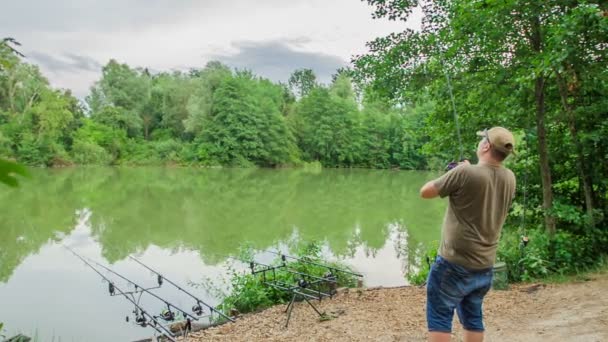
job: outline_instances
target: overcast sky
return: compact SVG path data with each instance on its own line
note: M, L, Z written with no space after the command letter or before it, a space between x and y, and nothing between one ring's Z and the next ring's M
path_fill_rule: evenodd
M300 68L312 68L322 82L327 82L334 71L339 67L348 65L351 56L365 52L365 43L377 37L419 26L419 19L415 17L408 23L371 19L372 8L358 0L105 0L0 0L0 37L13 37L22 44L21 51L26 54L28 62L38 64L53 86L72 89L75 95L83 99L90 87L100 76L100 68L111 58L133 66L147 67L153 70L187 70L193 67L203 67L209 60L219 60L233 67L252 69L256 74L278 81L285 81L293 70Z

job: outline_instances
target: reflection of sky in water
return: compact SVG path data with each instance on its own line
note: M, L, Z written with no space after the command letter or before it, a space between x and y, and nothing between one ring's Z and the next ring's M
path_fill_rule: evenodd
M365 285L369 287L380 286L388 287L406 285L406 280L404 274L405 264L408 260L399 254L401 249L404 248L400 243L407 242L407 231L400 231L397 225L391 225L389 236L385 244L382 248L375 250L371 250L362 245L358 246L354 255L352 258L344 259L344 262L352 266L359 272L364 275L364 279Z

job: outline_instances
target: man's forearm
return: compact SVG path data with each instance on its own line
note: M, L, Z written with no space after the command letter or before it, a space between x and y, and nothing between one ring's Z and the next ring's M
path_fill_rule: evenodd
M420 195L422 198L429 199L437 197L439 195L438 190L435 186L434 181L434 180L427 182L420 190Z

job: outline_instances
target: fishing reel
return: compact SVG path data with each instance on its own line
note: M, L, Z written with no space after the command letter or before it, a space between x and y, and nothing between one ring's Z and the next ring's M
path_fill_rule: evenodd
M299 279L298 282L298 286L302 288L307 288L309 284L305 279Z
M168 322L170 321L174 321L175 319L175 313L169 309L165 309L160 313L159 317Z
M139 325L141 327L147 327L148 323L148 322L145 316L137 309L133 310L133 312L135 316L135 324ZM125 318L126 322L129 322L129 316L126 316Z
M148 324L147 319L142 315L143 316L138 316L135 321L137 325L138 325L145 328Z
M323 277L326 281L331 295L334 295L337 291L337 276L333 273L331 271L324 273Z
M461 163L466 161L469 162L469 159L465 158L463 158L459 160L461 161L459 162L453 161L449 163L448 164L445 169L446 172L451 170L458 166Z
M322 276L329 282L336 282L337 280L337 278L335 274L330 271L328 271Z
M110 295L113 296L115 295L115 287L113 283L112 282L108 282L108 290Z
M200 303L196 303L192 308L192 312L199 316L201 316L203 313L203 309Z

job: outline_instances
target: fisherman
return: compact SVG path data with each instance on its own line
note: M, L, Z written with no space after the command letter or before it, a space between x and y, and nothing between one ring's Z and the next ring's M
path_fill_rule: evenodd
M515 142L512 133L503 127L495 127L476 133L482 138L477 147L478 164L472 165L466 160L439 178L428 182L421 188L420 194L422 198L449 197L449 203L443 223L441 245L436 259L429 273L427 283L427 323L430 342L450 341L453 316L455 308L464 330L464 342L483 342L484 332L482 305L484 297L491 287L496 251L502 227L515 194L515 177L512 171L503 166L503 162L508 155L514 153Z

